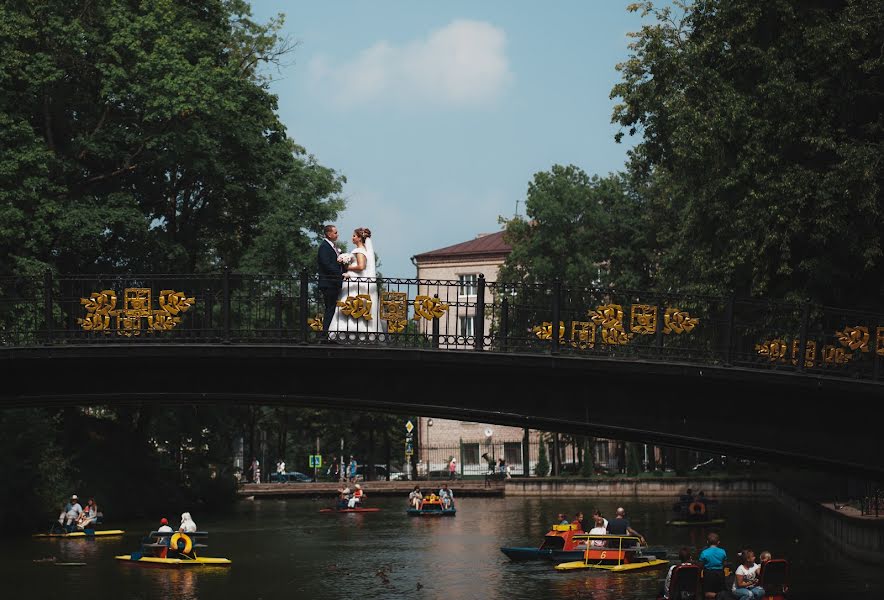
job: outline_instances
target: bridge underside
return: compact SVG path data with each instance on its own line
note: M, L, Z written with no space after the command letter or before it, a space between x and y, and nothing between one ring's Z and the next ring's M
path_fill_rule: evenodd
M143 402L284 404L379 411L475 421L681 447L880 479L884 478L884 445L880 421L873 417L884 395L881 384L776 372L679 364L549 356L342 346L283 346L122 344L114 345L6 349L0 356L5 376L0 399L5 407Z

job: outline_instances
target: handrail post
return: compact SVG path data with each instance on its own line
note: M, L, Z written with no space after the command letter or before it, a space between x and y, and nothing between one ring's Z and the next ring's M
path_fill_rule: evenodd
M308 294L309 290L308 283L308 274L306 269L302 269L300 273L300 284L299 307L300 316L299 321L301 332L301 341L306 344L308 341Z
M728 299L726 307L726 313L725 317L726 321L726 327L724 339L724 357L726 366L731 366L733 361L733 347L732 340L734 327L735 299L735 295L731 294Z
M475 350L480 352L484 350L485 300L486 283L484 275L480 273L478 277L477 288L476 317L474 332Z
M222 287L223 294L222 301L222 312L223 342L230 342L231 320L231 301L230 278L230 268L226 265L223 270Z
M53 283L51 269L44 270L44 278L43 282L44 286L44 317L46 334L45 345L52 345L54 336L53 331L52 289Z
M277 291L275 295L275 312L274 317L275 325L277 332L277 337L282 339L283 335L282 310L283 301L281 292Z
M808 299L804 303L802 313L802 320L799 338L799 343L797 360L798 364L798 372L805 372L805 361L808 333L808 328L810 312L810 303Z
M562 289L560 280L556 278L553 285L552 313L551 334L551 340L552 344L551 349L551 354L557 354L559 350L559 331L560 311L561 293Z
M655 343L658 358L662 358L663 355L664 337L663 331L664 327L664 298L660 297L656 310L656 320Z
M433 317L431 324L431 342L432 348L437 349L439 348L440 327L439 318ZM439 297L438 294L434 294L433 298L438 300Z
M500 346L500 350L505 352L507 350L508 342L508 336L509 322L508 313L509 307L507 298L504 294L501 300L500 315L500 322L499 333L501 341Z

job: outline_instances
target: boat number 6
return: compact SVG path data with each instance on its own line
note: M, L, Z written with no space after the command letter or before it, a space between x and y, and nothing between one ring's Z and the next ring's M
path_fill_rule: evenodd
M606 557L606 551L602 551L600 555L600 559L605 559Z

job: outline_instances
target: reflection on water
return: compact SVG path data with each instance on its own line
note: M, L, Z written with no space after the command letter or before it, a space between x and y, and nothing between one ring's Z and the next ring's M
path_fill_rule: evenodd
M508 600L552 599L635 600L655 597L665 575L666 567L626 573L587 571L556 572L548 561L513 563L499 551L499 546L537 546L557 512L590 514L596 507L611 516L618 503L626 505L634 527L644 534L651 545L664 548L673 556L682 545L702 549L706 530L665 526L671 501L516 498L498 499L460 498L456 518L418 518L406 516L404 499L371 498L372 505L382 507L382 512L358 514L319 514L324 502L308 500L261 500L239 504L234 513L226 516L193 515L210 534L203 555L231 558L232 567L162 568L116 562L113 556L137 550L141 538L150 528L143 523L113 523L131 533L117 538L83 539L18 539L0 545L0 598L33 598L84 597L90 600L117 600L121 598L173 600L311 598L397 599L402 598ZM866 600L884 598L884 575L879 567L857 565L832 551L818 534L773 502L730 501L724 507L729 523L721 529L722 546L733 561L739 547L748 544L791 560L794 600L844 597ZM51 556L59 561L87 563L80 567L62 567L33 560Z

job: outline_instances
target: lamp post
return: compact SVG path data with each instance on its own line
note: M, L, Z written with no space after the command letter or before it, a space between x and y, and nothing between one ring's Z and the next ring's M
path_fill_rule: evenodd
M433 425L433 419L429 418L426 423L427 427L426 431L427 453L427 472L428 480L430 477L431 468L430 453L430 429Z

